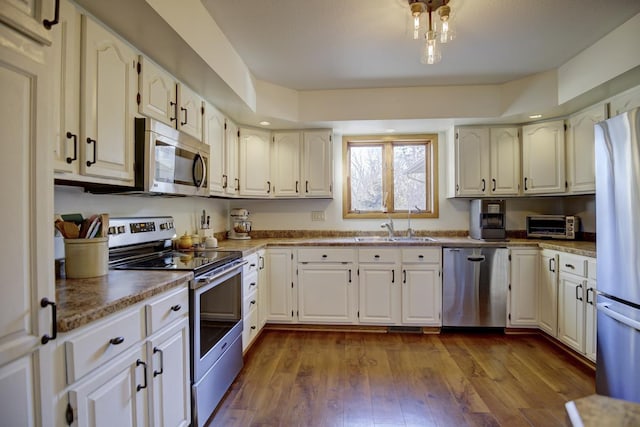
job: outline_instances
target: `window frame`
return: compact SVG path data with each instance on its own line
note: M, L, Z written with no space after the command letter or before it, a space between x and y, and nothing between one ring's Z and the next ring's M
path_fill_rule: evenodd
M426 194L427 208L424 212L411 212L411 218L439 218L438 153L438 139L437 134L419 134L411 135L365 135L343 136L342 162L343 194L342 201L343 219L388 218L407 218L408 210L394 210L393 157L393 145L409 145L414 144L425 145L425 163L428 180L432 185L425 187ZM350 211L351 197L350 146L376 146L383 146L383 194L388 193L385 202L389 212L381 211Z

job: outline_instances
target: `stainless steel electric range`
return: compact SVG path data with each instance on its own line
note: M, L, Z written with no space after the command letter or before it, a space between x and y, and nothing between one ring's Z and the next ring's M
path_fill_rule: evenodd
M137 217L133 218L111 218L109 222L109 246L110 268L146 270L181 270L194 271L194 280L190 283L189 302L192 402L192 426L204 425L243 366L242 345L241 289L243 264L242 253L238 251L200 250L176 251L172 249L172 239L176 235L173 217Z

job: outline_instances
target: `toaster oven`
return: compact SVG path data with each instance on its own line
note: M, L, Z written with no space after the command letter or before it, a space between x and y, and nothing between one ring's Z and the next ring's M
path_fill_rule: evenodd
M526 229L527 237L532 238L542 238L557 239L574 240L577 238L579 225L579 217L575 216L559 215L539 215L535 216L527 216L526 221Z

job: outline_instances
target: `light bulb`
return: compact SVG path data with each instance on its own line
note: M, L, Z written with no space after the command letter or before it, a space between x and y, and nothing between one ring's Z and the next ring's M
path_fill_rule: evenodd
M437 41L437 36L435 31L429 31L426 36L425 44L423 50L423 54L421 57L421 62L427 64L434 64L440 62L441 58L441 53L439 45Z
M421 17L424 11L424 3L421 1L415 1L410 3L411 13L411 18L412 38L415 40L419 40L421 37L421 33L422 21Z
M413 37L414 41L419 39L420 21L420 14L414 14L413 17Z
M448 5L444 5L439 8L438 11L440 18L437 31L439 35L440 43L446 43L451 40L455 39L455 31L452 24L450 16L451 10Z

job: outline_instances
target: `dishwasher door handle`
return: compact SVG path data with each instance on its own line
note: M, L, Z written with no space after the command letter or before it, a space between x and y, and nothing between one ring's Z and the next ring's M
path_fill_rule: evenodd
M475 262L480 262L485 261L485 256L481 255L482 256L468 256L467 259L468 261Z

